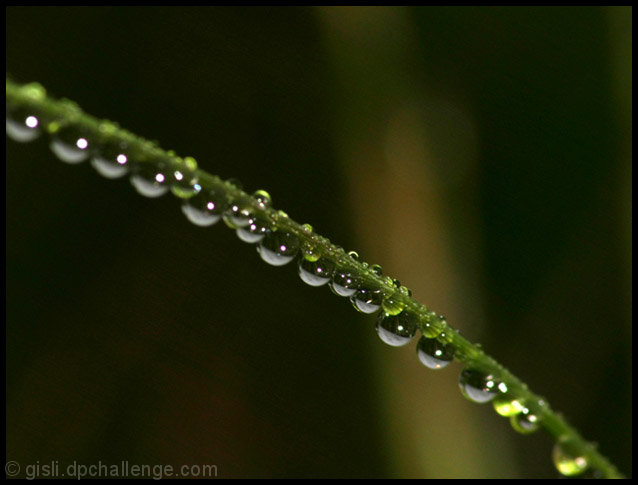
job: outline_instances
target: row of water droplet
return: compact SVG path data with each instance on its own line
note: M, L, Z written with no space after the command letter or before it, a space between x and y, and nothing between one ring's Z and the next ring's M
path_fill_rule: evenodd
M182 159L156 149L154 156L118 136L116 126L107 122L99 125L97 132L86 129L82 124L49 119L28 103L12 107L7 103L6 134L17 142L30 142L46 131L51 135L50 148L59 159L72 165L89 160L94 169L105 178L114 179L129 175L130 182L139 193L147 197L159 197L170 191L182 201L182 211L189 221L198 226L212 226L221 219L242 241L257 245L257 251L264 262L281 267L297 258L297 271L303 282L315 287L327 285L335 295L348 298L357 311L368 314L377 313L376 330L382 342L397 347L407 345L415 336L419 327L419 315L404 307L403 296L410 296L410 291L395 280L386 278L393 291L389 292L382 287L365 281L351 266L341 266L307 241L302 242L294 233L277 229L266 211L271 205L271 198L266 191L257 191L250 197L243 195L231 200L227 190L200 186L197 174L197 164L191 156ZM542 401L531 404L510 395L507 386L489 374L473 368L465 368L461 373L459 383L462 394L469 400L479 403L492 402L497 414L509 418L513 428L522 433L531 433L539 428L540 420L539 413L529 408L540 410L545 405ZM421 324L422 334L415 348L419 361L429 369L443 369L454 359L454 351L444 317L428 310ZM563 475L575 475L587 469L587 460L570 450L569 444L558 442L552 455L556 466ZM384 276L381 267L373 264L369 269L379 277ZM308 235L312 235L312 227L306 224L302 228ZM349 257L358 262L358 255L352 251Z

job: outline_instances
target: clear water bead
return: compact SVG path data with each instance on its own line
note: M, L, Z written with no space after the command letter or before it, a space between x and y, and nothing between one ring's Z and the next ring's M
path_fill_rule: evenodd
M169 177L168 179L169 165L169 161L161 158L157 158L150 160L146 160L132 165L130 180L137 192L144 196L152 198L160 197L169 191Z
M500 391L498 388L499 383L490 375L474 369L464 369L461 373L459 384L462 394L468 399L477 403L485 403L490 401L496 397Z
M42 118L38 113L36 109L29 106L19 106L11 108L7 105L6 116L6 134L15 141L22 143L30 142L38 138L43 131L43 122Z
M439 315L429 310L426 316L426 321L424 325L422 330L424 335L428 338L434 338L438 337L445 328L446 324L445 317Z
M397 347L406 345L412 340L416 333L417 329L417 319L415 315L408 311L404 311L396 315L389 315L382 311L377 318L376 329L377 333L382 341L389 345Z
M417 356L422 364L431 369L441 369L445 367L453 360L454 352L452 346L444 344L435 339L430 339L422 335L417 344Z
M185 199L182 205L182 210L189 221L198 226L205 227L210 226L218 222L227 206L226 198L219 190L213 189L199 191L200 192L192 197Z
M357 310L363 313L375 313L381 306L384 295L381 289L361 288L349 298L352 304Z
M236 229L248 226L254 215L253 210L248 201L240 201L236 201L227 207L222 216L225 224L232 229Z
M120 178L129 172L131 164L131 155L132 151L127 143L116 139L113 139L100 142L99 147L96 152L92 157L90 163L99 174L107 178L112 179Z
M300 257L298 263L298 273L301 279L310 286L318 287L328 283L335 269L335 264L330 260L324 257L321 257L313 261L308 259L304 256Z
M262 240L269 231L270 233L270 220L265 216L258 213L253 216L249 221L248 225L236 229L236 233L240 240L249 243L256 243Z
M402 312L405 306L399 299L400 294L394 293L383 299L382 303L382 307L385 313L389 315L397 315Z
M80 163L88 159L91 153L92 144L89 140L89 132L78 123L70 123L59 127L56 123L52 132L51 137L50 147L53 152L60 160L70 164L75 164Z
M272 204L272 199L269 193L264 190L257 190L257 191L253 193L253 196L257 201L260 206L260 207L264 209L270 207Z
M560 473L565 476L573 476L581 474L587 469L588 465L587 458L578 452L576 445L573 441L565 440L561 440L553 446L552 458L555 466Z
M257 247L257 250L263 260L268 263L275 266L282 266L292 261L299 250L300 246L299 240L294 234L280 231L276 231L268 234L264 237Z
M186 157L183 159L179 159L175 167L174 165L170 173L169 181L171 192L178 198L186 199L195 196L201 189L201 185L198 184L197 172L197 163L193 157Z
M539 429L540 424L540 420L538 416L534 413L530 411L526 406L521 411L521 412L517 414L510 417L510 422L514 430L520 433L524 434L528 434L534 432Z
M358 278L353 274L347 271L341 270L335 270L335 271L329 284L330 289L338 296L349 297L355 294L359 286Z
M504 417L510 417L519 414L525 407L522 401L519 399L505 396L504 398L496 398L492 403L495 410L498 414Z

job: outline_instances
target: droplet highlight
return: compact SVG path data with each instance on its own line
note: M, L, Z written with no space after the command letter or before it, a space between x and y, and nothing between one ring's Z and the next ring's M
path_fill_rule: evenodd
M83 128L77 123L70 123L65 125L59 126L53 131L51 137L50 148L55 155L62 161L71 164L75 164L80 163L88 159L91 153L88 131Z
M397 315L402 312L405 307L404 302L400 301L398 293L394 293L383 299L382 303L382 307L384 312L389 315Z
M521 411L521 412L517 414L510 417L510 422L514 430L518 432L523 434L527 434L532 433L539 429L540 423L540 419L537 414L534 413L525 406Z
M444 344L435 339L429 339L422 335L417 344L417 356L422 364L431 369L441 369L449 365L449 363L454 359L454 349L449 345Z
M237 228L236 233L240 240L249 243L256 243L262 240L270 230L270 220L265 216L261 214L257 214L250 218L248 223L246 226Z
M276 266L282 266L292 261L299 250L300 246L299 240L294 234L280 231L276 231L268 234L264 237L257 247L257 251L262 259L269 264Z
M356 293L359 287L358 278L353 273L343 270L336 270L333 274L331 281L329 283L329 287L336 295L344 297L351 297Z
M17 142L24 143L30 142L38 138L43 131L42 121L35 109L29 106L18 106L13 108L7 107L6 116L6 134L12 139Z
M500 391L498 388L499 382L495 380L493 376L474 369L465 369L461 372L459 384L462 394L468 399L477 403L485 403L490 401L496 397Z
M195 159L191 157L186 157L183 159L178 159L178 161L172 168L169 173L169 181L171 192L178 198L186 199L195 196L201 189L201 185L198 184L198 178L196 173L197 169L197 163Z
M364 288L364 287L356 291L350 298L352 305L360 312L369 314L378 311L381 306L384 295L381 289Z
M151 198L156 198L166 194L169 190L169 180L167 174L169 170L169 165L168 160L157 159L149 160L133 164L131 171L130 182L139 194Z
M298 265L298 273L302 281L311 286L318 287L328 283L335 270L335 264L330 260L324 257L321 257L313 261L303 256L299 258Z
M207 227L212 225L219 221L227 205L224 195L216 189L201 190L199 193L185 200L182 205L182 211L190 222L201 227Z
M422 331L424 335L428 338L434 338L438 337L445 328L446 324L445 317L439 315L432 311L428 311L426 315L426 320L423 326Z
M378 335L383 342L389 345L396 347L407 345L412 340L416 333L417 329L417 320L415 315L408 311L404 311L396 315L388 315L381 311L377 319L376 330Z
M267 191L263 190L256 190L258 191L254 192L253 196L257 201L259 205L262 209L266 209L272 205L272 199L270 195Z
M131 147L125 142L113 139L100 142L98 151L92 157L90 162L93 168L101 175L109 179L116 179L124 176L130 171L131 161Z
M222 216L225 224L232 229L238 229L249 225L252 218L254 217L253 210L247 201L237 201L231 204L224 212Z
M573 476L581 474L587 469L588 465L586 457L578 453L576 446L573 442L564 440L555 444L552 453L552 458L555 466L560 473L565 476Z

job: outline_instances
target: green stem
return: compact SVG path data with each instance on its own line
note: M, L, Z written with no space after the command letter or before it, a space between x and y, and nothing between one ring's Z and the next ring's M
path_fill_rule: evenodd
M569 442L571 451L586 460L589 467L599 471L606 478L624 478L610 461L600 454L594 445L586 441L565 419L561 414L553 411L545 399L531 392L525 384L480 348L463 337L443 319L438 319L437 340L453 347L455 359L467 367L490 375L501 384L501 392L525 402L529 410L539 418L541 426L559 443ZM313 232L305 225L298 224L281 211L266 206L231 183L197 168L196 173L199 183L203 189L214 189L223 194L230 200L240 200L250 206L254 212L266 218L277 230L289 232L298 238L302 246L312 248L335 263L339 268L357 275L361 283L380 289L416 316L421 333L427 334L432 332L433 314L428 308L411 297L409 292L398 289L394 279L378 275L371 266L353 257L342 248L333 244L327 239ZM76 104L66 100L55 100L47 96L44 88L37 84L18 85L7 79L6 84L7 103L13 107L22 106L32 107L52 121L48 126L49 131L70 122L77 123L98 139L107 133L110 139L125 141L144 157L150 160L159 155L175 168L183 167L184 160L172 153L162 150L156 143L145 140L120 128L112 122L100 120L84 113Z

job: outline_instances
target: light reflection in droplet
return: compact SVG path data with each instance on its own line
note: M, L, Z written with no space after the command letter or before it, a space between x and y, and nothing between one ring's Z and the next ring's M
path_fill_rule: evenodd
M161 173L157 173L155 177L155 180L159 183L160 183L164 182L165 178L165 176Z
M77 147L82 150L86 149L88 146L88 141L84 138L79 138L78 140L77 138L76 145Z
M33 128L37 127L39 123L38 119L34 116L28 116L25 121L25 125L29 127L29 128Z
M125 154L120 154L116 157L116 161L121 165L125 165L126 164L128 160Z

